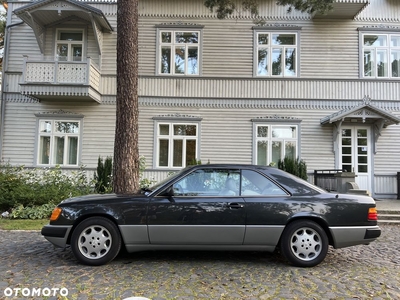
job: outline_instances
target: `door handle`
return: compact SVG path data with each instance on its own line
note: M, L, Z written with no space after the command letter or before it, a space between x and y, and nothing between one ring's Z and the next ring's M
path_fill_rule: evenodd
M228 206L232 209L237 209L242 208L245 206L239 203L228 203Z

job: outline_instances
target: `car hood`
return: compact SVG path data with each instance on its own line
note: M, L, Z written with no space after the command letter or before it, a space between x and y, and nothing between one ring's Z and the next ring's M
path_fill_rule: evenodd
M149 198L146 195L142 194L92 194L90 195L89 195L74 197L66 199L61 202L63 204L68 204L86 202L95 202L112 201L137 200L141 200Z

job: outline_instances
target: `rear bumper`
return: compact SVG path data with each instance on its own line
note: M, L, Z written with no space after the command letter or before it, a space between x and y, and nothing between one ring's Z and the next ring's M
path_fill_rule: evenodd
M53 244L58 247L64 248L66 247L69 234L72 228L72 225L66 226L62 226L46 225L41 229L41 234L49 241Z
M377 226L354 226L349 227L331 227L329 228L333 238L333 244L334 248L341 248L346 247L363 244L367 244L377 239L381 234L381 229Z
M374 239L378 238L381 234L381 230L378 226L378 228L367 228L366 230L364 239Z

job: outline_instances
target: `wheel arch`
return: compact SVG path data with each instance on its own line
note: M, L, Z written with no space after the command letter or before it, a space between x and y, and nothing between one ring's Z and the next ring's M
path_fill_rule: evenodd
M93 217L103 217L109 220L115 224L117 228L121 238L123 240L117 221L114 217L106 213L89 213L87 214L81 215L80 217L76 219L69 233L67 240L67 244L70 244L71 242L71 237L74 231L78 224L87 219ZM121 244L124 245L124 243Z
M307 220L312 221L318 224L323 229L327 236L328 237L329 245L334 245L334 240L332 234L326 221L320 217L319 216L305 215L299 215L301 216L296 216L292 218L285 224L285 228L290 224L297 221L303 220ZM278 245L280 245L283 233L283 231L279 239Z

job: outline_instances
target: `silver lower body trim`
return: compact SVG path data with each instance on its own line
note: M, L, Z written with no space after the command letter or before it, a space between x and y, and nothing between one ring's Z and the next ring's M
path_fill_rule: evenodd
M346 247L363 244L367 244L377 239L375 238L366 238L367 230L380 230L378 226L350 226L346 227L328 227L331 233L333 238L333 248L341 248Z

